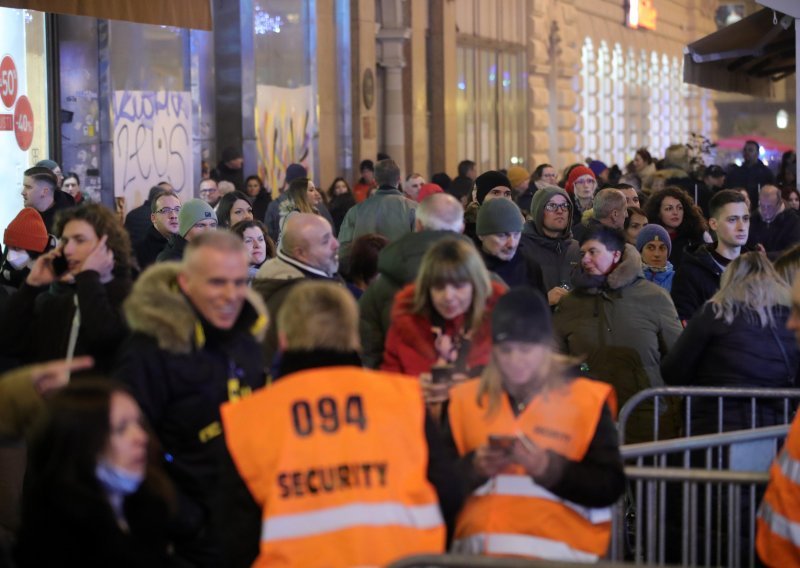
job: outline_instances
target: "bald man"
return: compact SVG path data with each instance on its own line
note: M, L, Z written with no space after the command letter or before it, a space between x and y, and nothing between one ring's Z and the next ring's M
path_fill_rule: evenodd
M314 214L294 213L287 218L280 241L280 246L276 257L265 262L258 271L253 287L264 299L270 314L276 314L290 290L295 284L305 279L328 280L344 283L337 273L339 265L339 243L333 234L331 225L325 218ZM264 345L265 360L270 366L278 348L276 325L269 328Z
M751 218L748 242L748 247L763 248L773 261L781 252L796 244L800 243L800 217L792 210L786 208L781 196L780 190L774 185L764 185L761 189L758 200L758 210Z

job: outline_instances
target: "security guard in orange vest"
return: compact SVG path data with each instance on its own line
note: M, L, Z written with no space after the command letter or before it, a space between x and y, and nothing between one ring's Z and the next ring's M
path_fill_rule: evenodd
M797 413L793 421L783 448L770 469L770 481L758 512L756 548L761 561L769 567L800 567L800 413ZM795 278L792 290L792 311L786 327L795 332L797 342L800 347L800 278Z
M224 436L235 466L261 511L260 551L254 566L334 567L384 565L407 555L444 552L445 525L437 496L447 482L457 486L453 461L433 475L429 464L445 459L446 452L429 447L432 439L419 382L408 376L362 369L356 353L359 347L357 305L346 289L329 283L309 282L293 287L278 315L278 336L283 350L280 380L253 396L222 406ZM461 496L447 489L445 513L454 516Z
M596 561L606 553L611 533L611 506L624 492L625 478L612 416L615 409L615 395L610 385L581 378L569 379L569 362L552 352L552 325L548 305L540 293L528 288L517 288L501 297L492 316L493 357L480 378L456 386L450 391L449 421L453 442L466 463L471 464L475 478L474 488L457 520L453 548L455 552L503 556L519 556L574 561Z

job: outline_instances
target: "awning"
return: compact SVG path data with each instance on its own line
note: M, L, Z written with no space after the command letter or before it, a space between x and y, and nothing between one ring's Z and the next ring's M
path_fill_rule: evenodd
M212 30L211 0L0 0L0 6L18 9L26 9L50 13L86 16L101 19L123 20L140 23L208 30Z
M795 18L770 9L763 9L754 14L688 45L684 50L684 81L703 87L724 91L736 92L764 97L772 95L773 83L795 73Z

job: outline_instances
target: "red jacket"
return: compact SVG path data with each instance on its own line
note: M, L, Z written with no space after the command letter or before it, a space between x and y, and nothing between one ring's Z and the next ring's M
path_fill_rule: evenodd
M392 310L391 323L385 343L382 370L397 372L414 375L430 371L438 359L438 355L434 346L434 335L431 329L431 320L421 315L410 313L415 287L413 283L408 285L396 294ZM467 370L484 366L489 362L491 351L491 313L498 299L507 291L502 284L492 281L492 294L488 298L481 325L473 335L471 345L467 357ZM464 325L464 315L447 322L445 331L450 334Z

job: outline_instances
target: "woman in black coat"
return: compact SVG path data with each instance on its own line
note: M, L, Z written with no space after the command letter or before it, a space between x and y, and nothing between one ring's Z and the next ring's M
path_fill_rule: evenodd
M111 211L99 204L87 204L59 212L54 230L60 242L56 248L38 257L21 287L10 297L0 319L0 354L18 358L24 363L48 361L78 355L91 355L95 361L95 369L101 372L109 371L116 350L128 333L121 307L132 286L130 240L123 226Z
M799 361L793 334L785 328L790 311L790 288L776 272L767 258L757 252L742 255L731 263L723 274L720 289L691 320L661 365L664 381L671 385L718 387L746 387L791 388L795 383ZM783 424L783 403L779 399L758 402L753 424L750 399L724 399L722 431ZM715 433L719 431L717 398L701 398L693 401L691 421L692 434Z
M87 379L72 384L53 397L32 439L22 509L22 521L14 554L20 568L62 566L137 568L156 568L169 565L167 527L171 513L171 489L165 476L153 467L158 461L143 424L139 406L124 388L109 381Z

